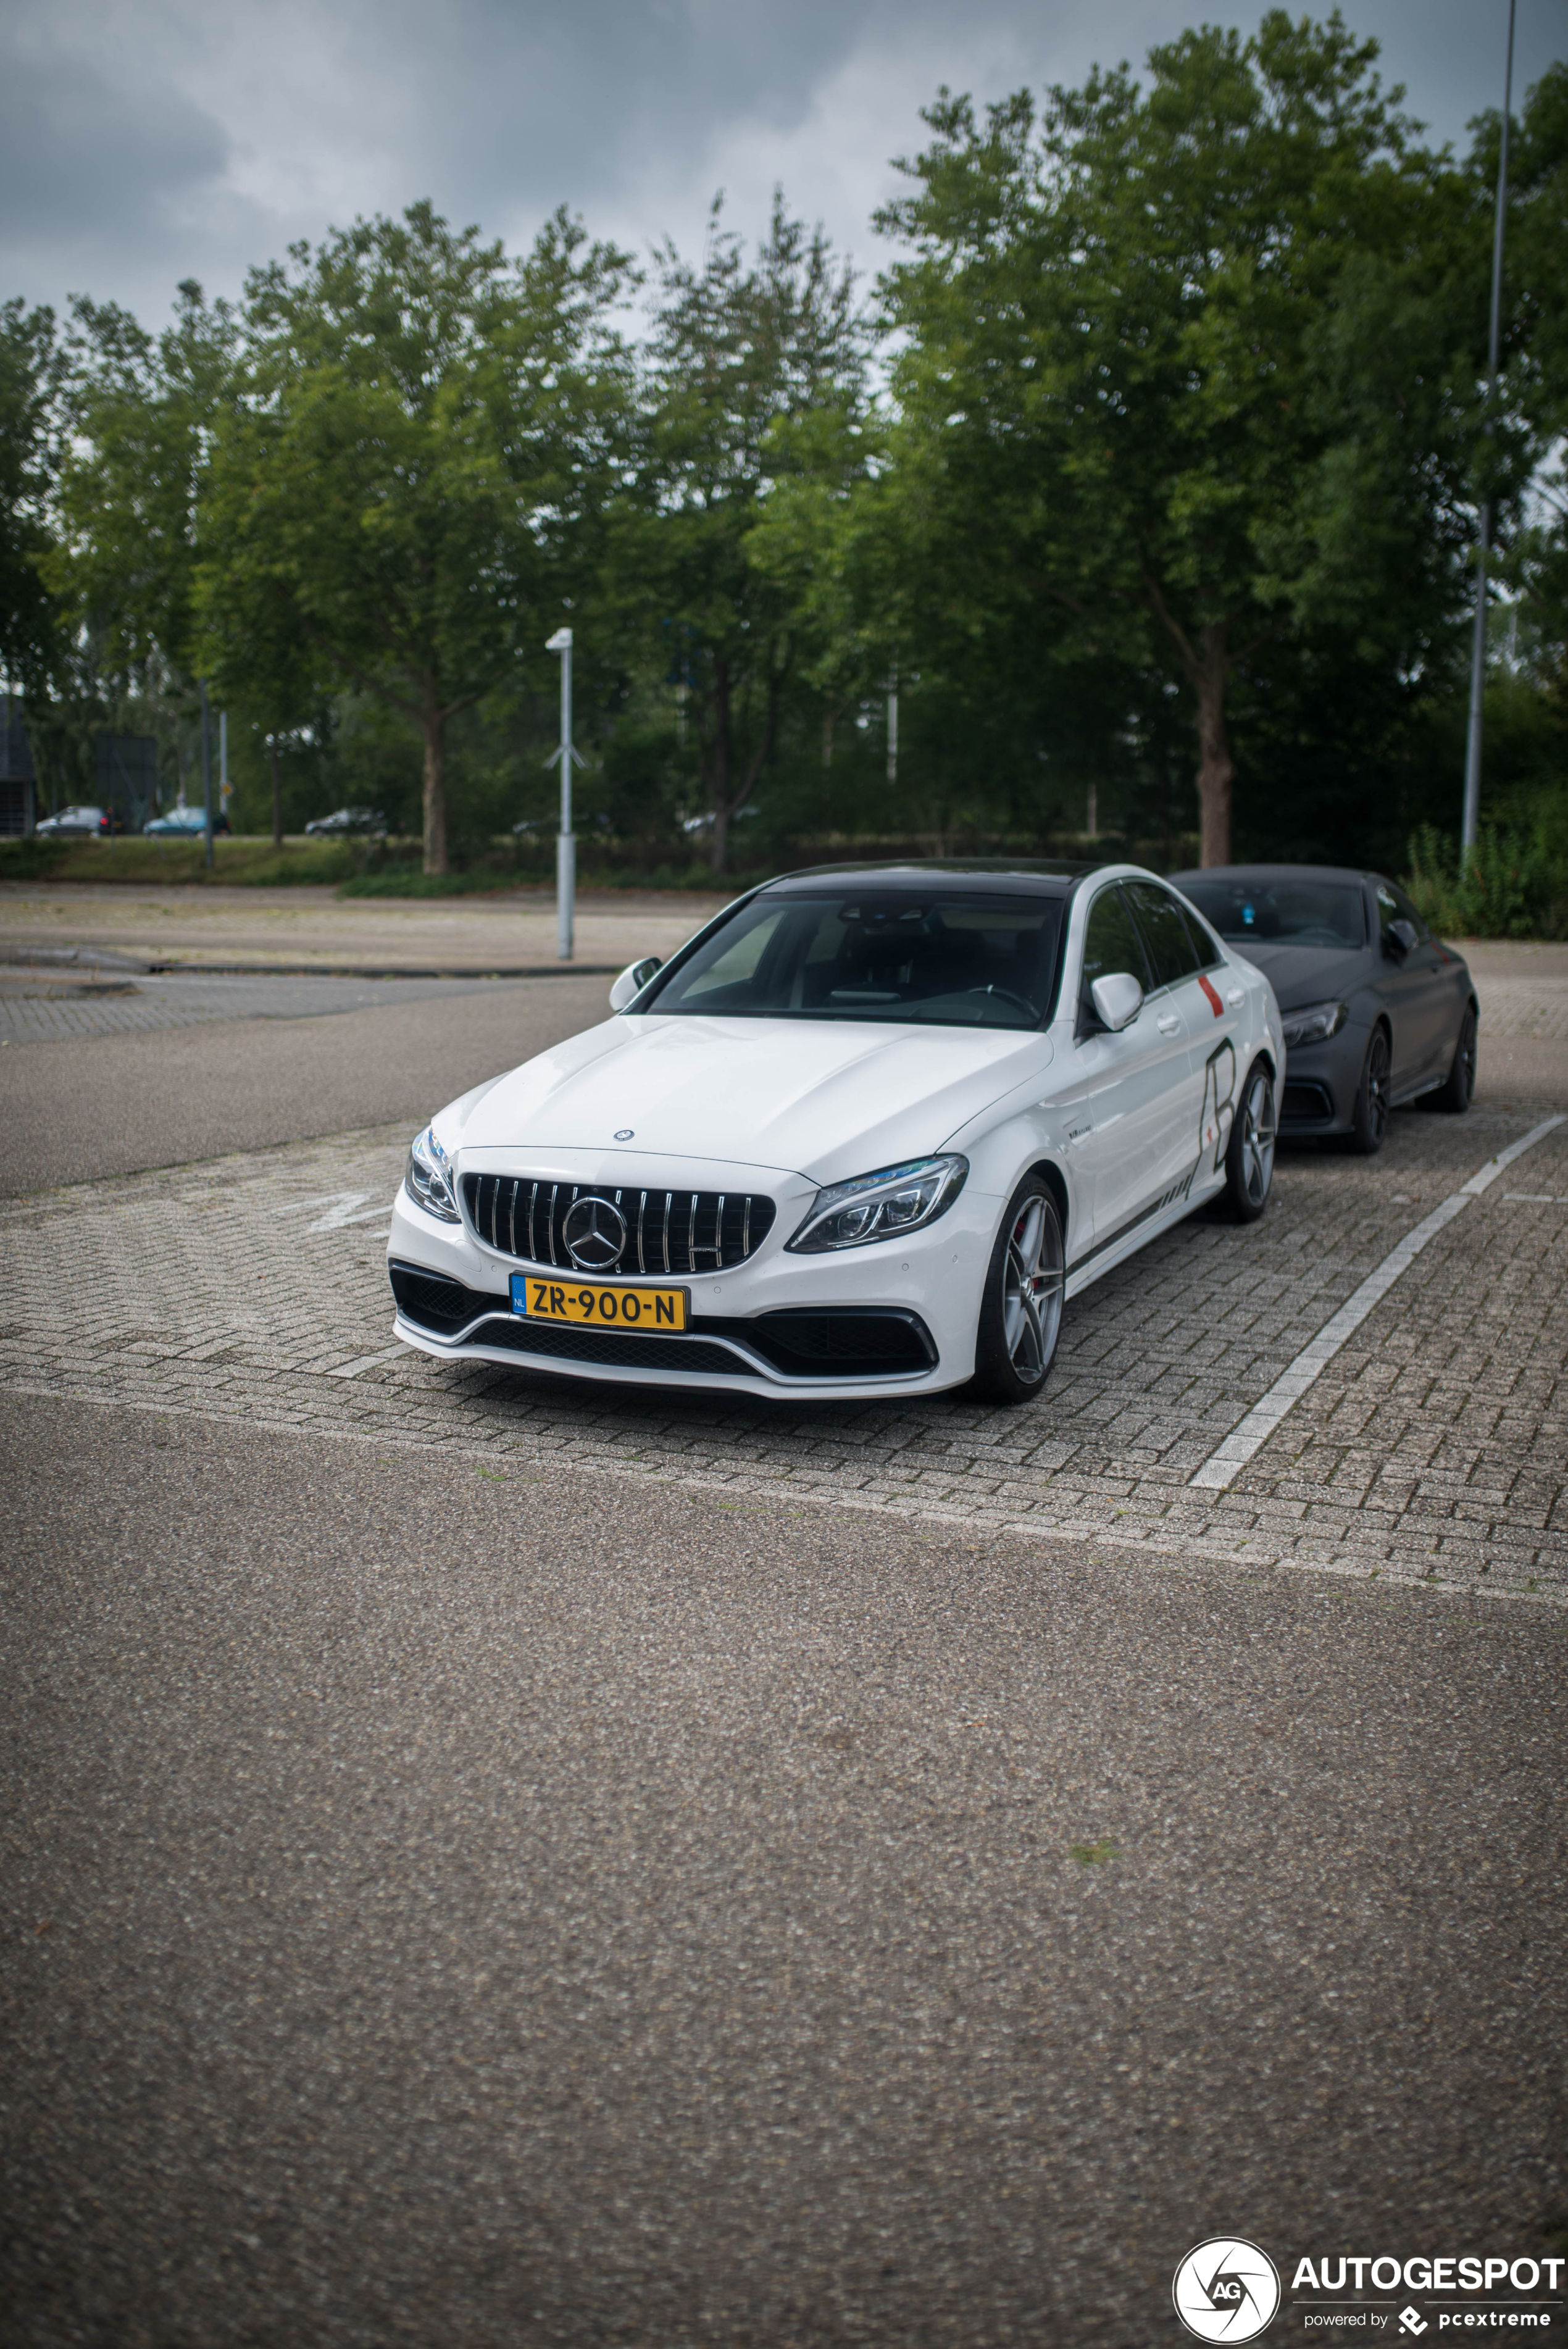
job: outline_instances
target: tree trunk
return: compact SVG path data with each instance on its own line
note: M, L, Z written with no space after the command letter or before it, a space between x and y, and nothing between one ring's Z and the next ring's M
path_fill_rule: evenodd
M712 862L716 875L726 872L729 831L732 821L747 807L772 750L777 735L782 694L789 667L788 655L782 666L768 675L766 715L760 738L738 786L732 790L734 764L730 674L727 662L716 659L713 705L715 715L712 798Z
M276 739L274 735L270 740L273 843L275 848L281 849L284 840L280 763Z
M731 812L731 787L733 766L732 722L729 663L724 656L716 656L714 665L713 716L714 721L711 799L713 821L710 846L712 868L717 876L724 874L727 867L727 850Z
M1200 633L1200 651L1191 677L1198 702L1195 719L1199 753L1197 780L1201 830L1200 864L1204 868L1230 864L1232 850L1232 789L1235 770L1229 741L1224 706L1229 666L1226 623L1205 623Z
M440 874L449 872L447 823L445 759L445 717L433 690L427 693L422 721L424 741L423 782L424 851L423 870L428 874Z

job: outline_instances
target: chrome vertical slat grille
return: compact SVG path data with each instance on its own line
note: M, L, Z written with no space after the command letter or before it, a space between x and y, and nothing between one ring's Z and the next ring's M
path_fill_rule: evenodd
M777 1215L774 1201L763 1195L628 1191L613 1186L569 1185L532 1177L466 1174L460 1183L471 1229L495 1252L518 1261L574 1270L562 1229L573 1201L594 1196L615 1207L627 1227L620 1263L610 1269L620 1276L678 1276L732 1268L747 1261L765 1241Z

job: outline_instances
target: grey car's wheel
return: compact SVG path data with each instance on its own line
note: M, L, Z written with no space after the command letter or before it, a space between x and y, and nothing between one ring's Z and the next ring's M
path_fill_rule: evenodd
M1249 1071L1227 1149L1225 1164L1227 1192L1233 1212L1241 1222L1255 1221L1264 1211L1270 1191L1274 1161L1276 1125L1274 1083L1269 1069L1260 1061Z
M1041 1178L1031 1175L1016 1190L995 1244L982 1298L973 1391L983 1399L1011 1404L1025 1402L1042 1389L1057 1349L1063 1306L1065 1266L1061 1223L1055 1201Z
M1478 1048L1478 1022L1474 1004L1467 1006L1456 1046L1454 1057L1446 1080L1429 1098L1436 1109L1453 1113L1461 1113L1469 1108L1474 1092Z
M1389 1112L1390 1053L1387 1036L1382 1027L1375 1028L1368 1045L1356 1099L1351 1132L1351 1145L1359 1154L1373 1155L1384 1145Z

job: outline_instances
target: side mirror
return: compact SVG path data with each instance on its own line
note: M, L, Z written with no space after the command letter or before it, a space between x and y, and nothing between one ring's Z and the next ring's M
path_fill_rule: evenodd
M617 1013L626 1009L662 967L660 957L647 957L629 966L617 977L609 993L609 1005L612 1011Z
M1144 999L1144 991L1140 982L1130 973L1118 972L1097 978L1091 984L1089 991L1095 1012L1103 1027L1111 1032L1119 1032L1128 1027L1138 1016Z
M1402 918L1396 918L1387 925L1384 934L1385 949L1392 954L1397 960L1402 962L1419 942L1418 932L1410 922Z

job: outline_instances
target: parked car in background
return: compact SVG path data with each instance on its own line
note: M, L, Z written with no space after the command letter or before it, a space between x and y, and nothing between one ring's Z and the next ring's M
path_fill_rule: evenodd
M1356 1149L1368 1155L1382 1147L1391 1108L1420 1096L1452 1112L1468 1108L1475 1082L1479 1009L1474 984L1464 959L1432 935L1405 891L1380 874L1353 869L1300 865L1244 865L1176 874L1170 879L1230 946L1269 977L1279 1002L1290 1066L1281 1102L1281 1134L1347 1136Z
M628 968L610 992L611 1019L455 1101L415 1140L387 1245L398 1338L437 1357L519 1364L568 1377L723 1389L777 1398L902 1396L965 1385L1002 1402L1027 1402L1046 1381L1068 1300L1204 1203L1224 1195L1242 1222L1265 1211L1274 1157L1274 1090L1284 1056L1273 988L1153 875L1130 867L955 860L801 871L747 893L662 967L652 957Z
M111 812L94 805L68 807L36 823L36 837L50 839L72 837L103 837L123 829L123 823Z
M145 837L188 838L203 836L206 827L204 809L185 807L172 810L163 815L149 820L142 828ZM212 821L213 834L229 834L232 829L227 814L215 810Z
M307 823L305 832L309 836L328 837L349 835L385 836L388 829L387 819L383 812L366 808L344 807L322 818Z

